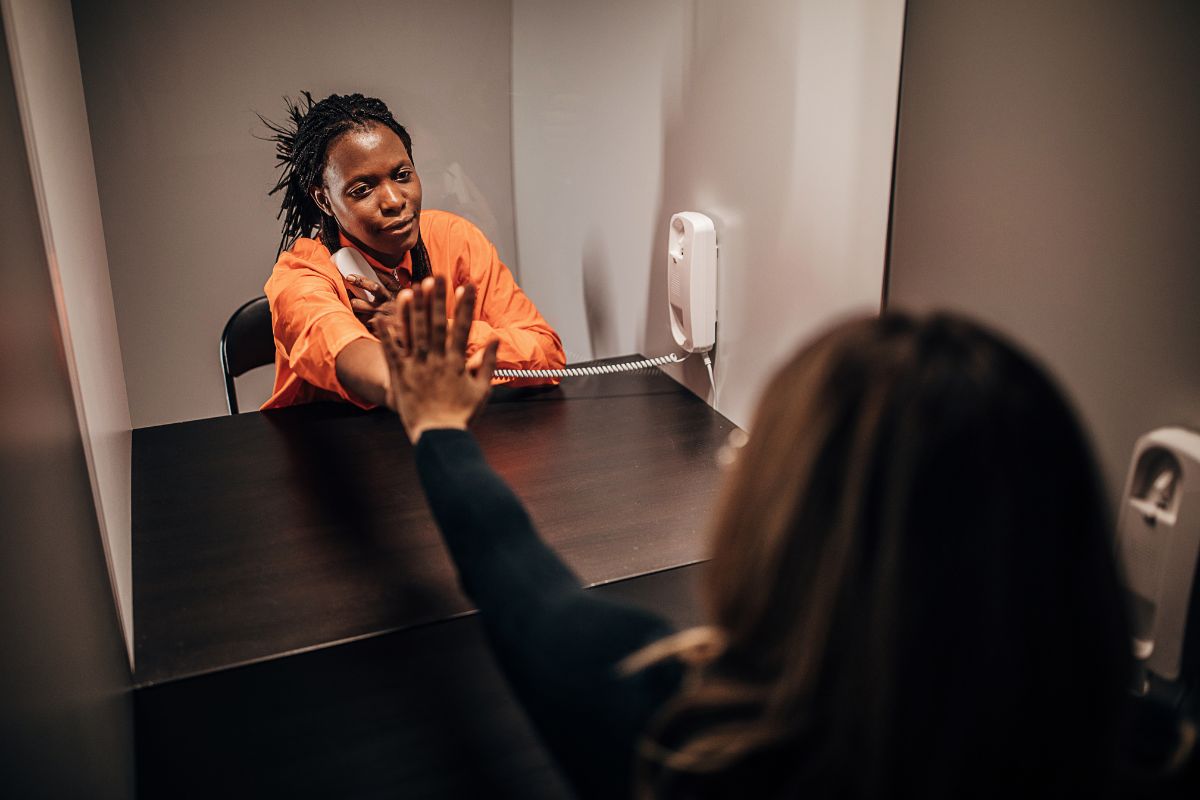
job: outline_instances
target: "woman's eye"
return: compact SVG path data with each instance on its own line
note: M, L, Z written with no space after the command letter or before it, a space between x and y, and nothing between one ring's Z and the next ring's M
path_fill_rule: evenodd
M353 187L348 192L351 197L358 198L364 197L369 191L368 187L360 184Z

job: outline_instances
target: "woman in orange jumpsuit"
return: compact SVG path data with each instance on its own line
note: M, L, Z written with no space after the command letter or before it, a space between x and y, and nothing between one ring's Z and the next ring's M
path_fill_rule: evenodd
M490 241L469 221L444 211L422 210L422 185L413 165L411 138L382 101L357 94L332 95L316 103L306 92L302 103L289 103L289 122L271 126L282 174L271 193L284 192L280 215L284 221L278 260L264 289L270 303L276 347L276 375L273 393L263 409L337 398L366 408L384 403L389 377L382 347L368 326L386 298L426 276L442 276L449 292L468 283L477 286L478 298L469 333L468 353L478 353L492 338L499 341L498 360L501 367L521 369L560 369L566 361L559 337L517 285ZM378 280L353 284L373 292L375 303L354 297L330 255L343 247L355 248L373 269Z

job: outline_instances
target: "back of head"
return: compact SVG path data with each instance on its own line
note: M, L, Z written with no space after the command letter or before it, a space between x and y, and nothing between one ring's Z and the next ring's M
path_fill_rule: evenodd
M767 387L719 513L706 592L718 644L690 686L661 716L647 773L659 796L724 796L732 786L748 797L824 794L855 797L1045 794L1101 783L1112 762L1129 673L1128 635L1103 493L1084 435L1064 399L1042 370L1001 338L965 320L943 315L922 319L892 314L840 325L786 363Z

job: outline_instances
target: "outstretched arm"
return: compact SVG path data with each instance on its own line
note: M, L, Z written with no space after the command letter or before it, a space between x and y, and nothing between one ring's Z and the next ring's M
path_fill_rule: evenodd
M388 377L382 346L364 325L362 314L353 304L343 279L329 260L327 251L317 242L303 240L291 250L282 254L264 288L271 307L273 331L277 346L292 371L305 382L363 407L383 404ZM369 288L388 295L386 288L373 283Z
M486 398L497 345L489 344L478 369L465 366L466 324L455 323L447 334L442 290L432 284L402 297L398 314L380 325L392 379L387 403L398 411L416 448L417 466L426 495L466 592L476 604L498 660L526 709L577 788L588 797L628 796L635 746L651 715L679 684L679 669L672 665L625 675L617 667L626 656L672 632L670 626L652 613L604 600L582 588L579 580L538 535L522 503L488 464L466 424ZM469 320L474 291L470 286L460 295L455 320Z
M477 607L496 658L523 706L572 782L584 797L628 797L636 746L653 713L677 688L680 676L675 664L624 675L618 665L629 655L673 632L669 625L657 616L633 607L608 601L582 588L576 576L540 538L520 501L486 462L472 434L462 430L438 429L424 431L416 447L417 466L429 503L458 571L463 587Z
M340 385L359 405L366 406L384 405L388 383L388 369L382 346L372 339L363 338L356 340L345 346L337 356L335 362L335 374Z

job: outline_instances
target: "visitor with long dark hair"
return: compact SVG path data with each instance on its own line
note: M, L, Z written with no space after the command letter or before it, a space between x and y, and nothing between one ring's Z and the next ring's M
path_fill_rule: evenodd
M589 797L704 798L838 797L842 798L1093 797L1111 794L1118 766L1118 736L1131 675L1128 631L1101 486L1081 426L1043 370L1001 338L960 317L892 314L840 323L782 365L768 384L719 503L703 589L708 625L678 633L653 613L599 599L541 542L521 502L489 467L466 425L486 398L497 345L488 346L480 363L466 364L467 319L476 296L472 287L459 288L453 323L446 323L445 288L432 279L401 294L395 313L380 324L390 375L386 403L398 412L410 438L429 503L505 673L577 790Z
M500 341L499 361L513 369L555 369L566 362L559 337L513 280L491 242L469 221L448 212L422 209L422 185L414 165L412 139L381 100L357 94L331 95L317 102L306 92L301 102L288 103L288 120L281 124L268 123L282 172L271 194L281 192L283 228L277 262L265 287L271 310L276 343L276 375L273 393L263 409L319 400L346 400L365 407L382 404L388 373L379 342L367 326L395 292L430 275L442 277L449 288L470 283L478 287L479 301L468 334L468 353L475 353L491 338ZM330 255L342 248L354 248L373 271L377 280L345 280Z

